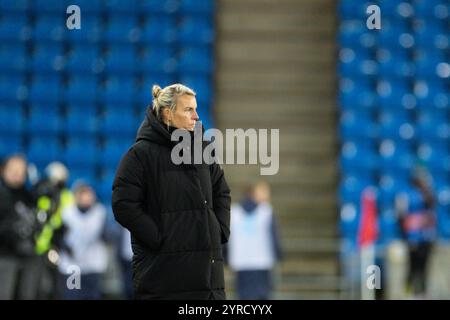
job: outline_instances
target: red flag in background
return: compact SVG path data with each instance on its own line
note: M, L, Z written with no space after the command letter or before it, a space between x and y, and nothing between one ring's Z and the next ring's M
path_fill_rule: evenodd
M362 193L361 200L361 215L358 233L358 246L363 247L373 244L378 237L378 229L377 214L376 197L374 189L371 187L366 187Z

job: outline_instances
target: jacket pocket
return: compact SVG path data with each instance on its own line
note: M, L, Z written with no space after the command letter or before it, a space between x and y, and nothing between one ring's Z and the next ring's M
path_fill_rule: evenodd
M224 262L222 258L215 258L211 260L211 289L224 289Z
M214 212L211 208L208 208L208 213L209 217L208 218L210 227L211 247L211 248L216 249L221 248L221 233L222 233L220 224Z
M209 248L208 222L205 210L188 210L184 211L180 211L166 212L162 214L163 234L163 241L161 249L161 252L169 252L188 251L205 250Z

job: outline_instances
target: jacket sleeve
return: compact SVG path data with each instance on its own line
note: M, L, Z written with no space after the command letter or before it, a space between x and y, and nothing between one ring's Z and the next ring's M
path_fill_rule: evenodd
M276 219L273 213L272 212L271 222L270 226L272 242L274 255L278 261L282 260L283 258L283 253L279 234L278 230L278 224Z
M8 201L6 193L0 189L0 239L1 245L6 247L13 246L16 241L14 230L12 227L13 222L11 218L15 216L12 208L8 205L9 201Z
M212 185L213 189L213 209L221 227L222 244L227 243L230 235L230 207L231 201L230 190L228 185L225 179L223 171L219 164L213 163L210 168L211 172Z
M145 176L143 166L139 159L135 149L131 148L121 161L117 170L113 185L112 206L115 219L134 236L151 250L157 250L161 242L161 234L155 222L149 215L145 214L144 207L145 199L144 199L146 187L144 178Z

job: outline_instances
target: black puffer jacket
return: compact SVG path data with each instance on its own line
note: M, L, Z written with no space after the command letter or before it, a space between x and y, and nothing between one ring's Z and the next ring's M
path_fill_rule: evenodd
M30 256L34 254L34 241L33 239L36 226L35 215L33 210L34 202L33 198L30 192L23 187L18 189L13 189L7 186L5 182L0 177L0 255Z
M230 190L225 180L223 171L218 164L176 165L172 163L170 155L175 142L170 141L170 133L156 118L149 107L144 121L139 129L136 142L128 151L120 162L113 185L113 209L116 220L132 233L134 284L136 299L225 299L223 261L221 245L227 242L229 237L230 201Z

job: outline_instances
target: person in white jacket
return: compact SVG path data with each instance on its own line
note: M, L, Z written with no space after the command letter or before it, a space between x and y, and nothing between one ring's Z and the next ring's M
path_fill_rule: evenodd
M236 284L237 298L241 300L263 300L272 299L271 294L273 290L272 276L272 272L277 262L282 259L282 250L276 221L270 201L270 187L268 183L264 181L260 181L250 187L243 201L233 204L231 208L231 233L227 249L228 264L235 273L236 277Z
M61 254L58 266L59 270L63 277L63 284L62 297L65 299L101 299L101 276L106 271L108 259L107 254L107 250L102 237L106 219L106 210L104 206L96 201L96 195L91 186L84 182L77 182L74 187L74 191L75 203L65 208L62 214L63 223L66 229L64 237L64 249Z

